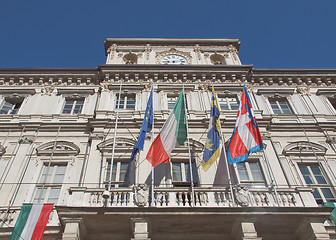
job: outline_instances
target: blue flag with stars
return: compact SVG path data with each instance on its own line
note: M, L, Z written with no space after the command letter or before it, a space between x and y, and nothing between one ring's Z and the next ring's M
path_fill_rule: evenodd
M135 160L134 159L139 151L139 150L143 150L144 142L146 133L151 131L152 130L153 120L153 99L152 101L153 95L153 87L152 87L150 95L148 101L145 114L140 132L138 139L138 140L135 145L133 151L132 150L131 160Z
M210 118L207 137L204 150L202 165L204 171L207 171L220 155L220 146L219 148L220 140L220 136L219 134L220 130L219 119L220 113L218 104L215 92L214 93L214 89L212 86L212 94L211 107Z

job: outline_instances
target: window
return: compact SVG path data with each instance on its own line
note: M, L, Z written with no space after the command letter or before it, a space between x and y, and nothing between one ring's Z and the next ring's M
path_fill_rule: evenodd
M276 114L291 114L293 113L291 109L288 104L288 102L284 99L269 99L269 101L271 105L272 109L275 115Z
M135 99L135 95L124 95L122 94L120 98L120 106L119 103L119 94L116 94L116 109L117 109L119 105L119 109L125 109L134 110L135 108L135 104L136 100Z
M335 198L333 193L327 182L325 177L324 177L320 168L318 165L300 165L299 168L306 184L314 188L314 190L313 194L315 199L318 204L322 204L324 202L335 202Z
M172 162L172 178L174 186L190 186L191 179L191 175L190 166L189 162ZM198 181L196 170L197 169L196 166L195 162L192 162L192 171L194 184L195 183L199 182Z
M129 178L130 166L130 162L125 161L120 161L114 162L116 161L113 162L112 175L111 182L115 184L110 185L112 186L110 187L128 187L129 185ZM111 161L108 161L107 163L106 170L106 174L105 183L108 183L110 178L111 168ZM108 188L108 185L106 185L106 188Z
M218 97L218 103L220 107L221 110L237 110L239 107L239 102L237 98L238 97Z
M259 164L259 162L250 161L252 162L250 162L246 161L244 162L240 162L236 164L239 178L241 183L247 186L251 187L255 186L256 187L264 187L265 185L265 180Z
M2 104L0 111L0 114L17 114L18 111L22 103L23 102L11 103L6 101L5 100Z
M82 112L83 104L84 106L84 101L83 99L79 100L74 100L68 99L67 101L66 99L65 105L64 105L62 113L65 114L80 114Z
M57 204L58 199L59 197L63 182L66 170L66 165L50 165L49 168L46 164L43 168L42 173L40 177L39 182L37 185L36 191L34 199L34 203L52 203Z
M178 97L179 96L174 95L170 96L169 94L167 97L167 100L168 110L172 110L173 109ZM188 105L186 102L186 108L188 111Z

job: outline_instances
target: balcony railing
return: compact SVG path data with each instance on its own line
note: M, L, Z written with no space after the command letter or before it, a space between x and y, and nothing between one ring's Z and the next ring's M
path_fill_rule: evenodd
M192 198L191 189L187 187L157 187L154 191L154 198L152 202L150 187L143 185L126 188L118 188L112 189L109 192L102 188L73 187L69 189L70 195L68 206L104 207L147 207L151 206L156 207L243 207L311 207L317 206L311 188L277 188L277 195L269 188L258 188L248 189L237 185L234 189L233 194L231 194L228 187L194 187L194 196ZM278 206L277 199L280 201Z

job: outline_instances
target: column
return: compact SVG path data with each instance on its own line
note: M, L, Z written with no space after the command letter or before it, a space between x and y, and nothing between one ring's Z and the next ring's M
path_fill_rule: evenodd
M257 236L257 233L255 229L254 222L250 220L237 220L233 228L231 235L235 240L262 240L262 238Z
M65 240L74 240L85 239L86 231L84 223L82 218L80 217L76 218L63 218L65 225L64 232L62 236L62 239Z
M131 219L132 223L133 238L130 239L132 240L150 240L150 238L148 238L148 224L146 219L142 218L133 218Z

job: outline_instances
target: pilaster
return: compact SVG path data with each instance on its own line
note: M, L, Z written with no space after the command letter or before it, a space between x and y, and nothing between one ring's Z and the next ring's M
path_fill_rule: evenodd
M302 240L330 240L330 237L326 229L323 224L324 223L316 222L312 222L308 220L307 220L303 222L302 222L296 233L297 239Z
M132 223L133 238L130 239L132 240L150 240L150 238L148 236L148 223L146 219L144 218L133 218L131 219Z
M76 217L78 218L63 218L65 225L64 232L62 236L62 239L65 240L76 240L85 239L86 233L86 229L82 218L80 217Z
M235 240L262 240L262 239L260 236L259 238L255 228L253 220L239 219L238 219L234 225L231 235Z

